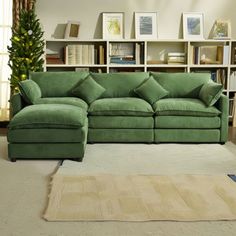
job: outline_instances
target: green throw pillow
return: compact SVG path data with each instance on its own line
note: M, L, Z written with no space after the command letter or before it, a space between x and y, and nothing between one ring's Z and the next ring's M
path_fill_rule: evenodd
M73 94L78 97L83 99L84 100L89 104L90 104L101 96L105 91L105 89L100 85L89 75L75 87L72 91Z
M204 84L201 89L199 94L199 98L208 106L212 106L216 103L220 96L223 90L223 86L220 84L212 82L210 82L205 84Z
M28 80L29 79L19 82L19 89L22 96L25 101L29 104L34 104L37 99L41 98L42 94L41 95L41 90L37 83L32 80Z
M135 89L134 90L139 96L151 104L153 104L160 99L168 95L170 93L162 87L159 83L155 81L155 80L151 75L151 77L143 82Z

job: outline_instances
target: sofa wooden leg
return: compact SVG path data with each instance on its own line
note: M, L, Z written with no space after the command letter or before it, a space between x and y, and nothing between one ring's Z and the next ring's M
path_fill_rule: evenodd
M11 158L10 161L12 162L16 162L16 158Z
M221 145L224 145L226 143L224 142L220 142Z

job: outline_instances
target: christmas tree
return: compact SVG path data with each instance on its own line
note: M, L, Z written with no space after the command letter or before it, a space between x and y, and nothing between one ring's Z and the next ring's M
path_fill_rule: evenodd
M34 71L43 71L43 67L44 61L42 57L44 50L43 32L40 26L39 19L36 18L34 7L32 10L21 10L20 15L19 23L17 28L13 28L12 31L11 46L8 47L9 57L9 61L8 65L9 65L12 71L11 78L10 77L11 92L13 94L19 91L18 87L18 83L23 80L27 79L29 75L29 72Z

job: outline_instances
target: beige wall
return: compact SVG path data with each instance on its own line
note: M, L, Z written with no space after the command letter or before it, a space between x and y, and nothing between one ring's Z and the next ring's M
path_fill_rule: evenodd
M200 12L204 13L204 35L207 39L215 19L227 19L231 20L232 30L232 37L236 39L236 13L235 15L236 4L236 0L38 0L36 6L36 12L42 23L46 38L54 37L58 38L62 37L65 25L68 20L77 20L81 22L80 33L80 39L102 38L102 22L100 13L105 12L125 12L125 38L129 39L134 37L134 23L133 16L135 11L156 11L159 13L158 18L158 30L159 38L166 39L171 39L182 38L182 27L181 16L183 12Z

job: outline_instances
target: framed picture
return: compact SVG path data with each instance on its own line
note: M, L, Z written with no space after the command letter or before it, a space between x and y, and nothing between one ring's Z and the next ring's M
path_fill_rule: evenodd
M103 25L102 27L103 31L103 39L123 39L124 30L123 29L123 21L124 15L122 12L119 12L115 13L102 13Z
M231 37L231 24L229 20L216 20L213 26L213 39L230 39Z
M135 12L135 38L138 39L156 39L158 38L157 29L157 12Z
M197 13L194 12L190 13L183 13L183 35L184 39L204 39L203 32L203 13Z
M76 21L68 21L68 22L66 26L64 37L66 39L74 38L78 38L79 36L79 34L80 22Z

